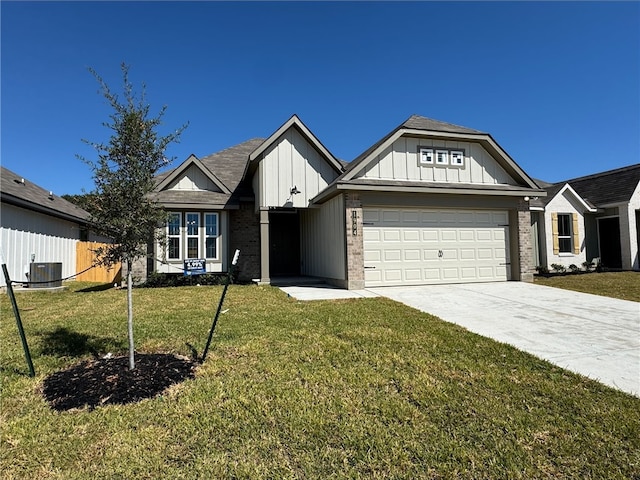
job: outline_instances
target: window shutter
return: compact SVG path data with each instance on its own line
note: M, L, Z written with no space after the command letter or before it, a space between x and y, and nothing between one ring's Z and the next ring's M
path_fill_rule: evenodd
M578 255L580 252L579 225L578 224L578 213L572 213L572 228L573 244L574 254Z
M555 255L559 254L559 249L558 226L558 216L557 212L551 212L552 228L553 250L553 254Z

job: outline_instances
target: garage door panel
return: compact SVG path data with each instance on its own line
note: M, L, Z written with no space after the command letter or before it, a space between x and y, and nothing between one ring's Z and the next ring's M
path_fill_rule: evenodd
M401 238L400 231L399 229L384 229L382 232L382 237L384 242L399 242Z
M445 242L450 241L457 241L457 231L455 230L445 229L447 230L440 230L440 240Z
M365 243L370 242L380 242L381 238L381 231L376 229L371 229L365 228L363 231L363 239Z
M422 280L422 274L421 269L413 269L409 268L404 270L405 274L405 280L409 282L420 281Z
M416 229L412 229L408 230L404 230L402 231L403 235L403 241L408 242L419 242L420 240L420 231Z
M439 259L439 250L433 249L423 249L423 260L426 261L438 261Z
M385 223L399 223L401 220L401 211L393 210L384 210L382 213L382 221Z
M463 260L471 261L476 260L476 250L471 248L466 248L468 249L460 249L460 259Z
M363 223L367 224L368 223L379 223L380 221L380 211L376 209L364 209L363 212Z
M472 242L476 240L475 237L475 231L472 229L464 229L459 231L459 235L458 237L459 241L463 242L468 241Z
M462 268L461 269L461 278L466 280L477 279L478 277L477 272L477 268L473 267L464 267Z
M404 209L385 208L381 209L364 209L363 216L365 223L363 235L365 268L365 282L366 286L472 282L477 281L507 281L510 269L508 265L508 213L499 211Z
M367 262L381 262L382 258L382 252L381 250L377 250L369 249L370 250L365 250L364 255L364 261Z
M425 242L438 242L439 240L439 233L437 230L433 229L423 229L421 232L422 241Z
M400 262L402 259L402 254L400 249L396 249L398 250L385 250L384 253L384 261L387 262Z
M383 272L384 278L386 283L393 282L397 282L402 280L402 270L399 268L395 269L387 269Z
M419 249L405 249L404 252L404 256L403 260L407 262L419 262L420 260L421 253Z

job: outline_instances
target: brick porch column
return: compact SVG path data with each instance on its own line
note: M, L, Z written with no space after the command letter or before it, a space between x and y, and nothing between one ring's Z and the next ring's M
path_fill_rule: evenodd
M533 256L533 249L531 231L531 216L528 203L520 199L517 210L517 220L519 271L520 281L529 282L533 282L533 274L535 266Z
M346 224L345 233L346 237L347 283L347 289L364 289L364 275L363 240L362 236L363 232L362 223L362 207L359 194L355 193L347 193L345 196L345 216Z

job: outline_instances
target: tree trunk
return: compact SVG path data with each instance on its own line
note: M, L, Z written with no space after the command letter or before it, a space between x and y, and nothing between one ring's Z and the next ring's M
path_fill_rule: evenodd
M129 351L129 366L130 370L135 369L134 345L133 330L133 308L132 285L132 263L130 259L127 259L126 263L127 265L127 292L128 314L128 329Z

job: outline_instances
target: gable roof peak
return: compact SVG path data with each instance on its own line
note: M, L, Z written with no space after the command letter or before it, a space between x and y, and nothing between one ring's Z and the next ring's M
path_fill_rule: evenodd
M455 133L482 134L487 134L484 132L466 127L414 114L409 117L406 121L401 124L401 128L406 128L424 130Z

